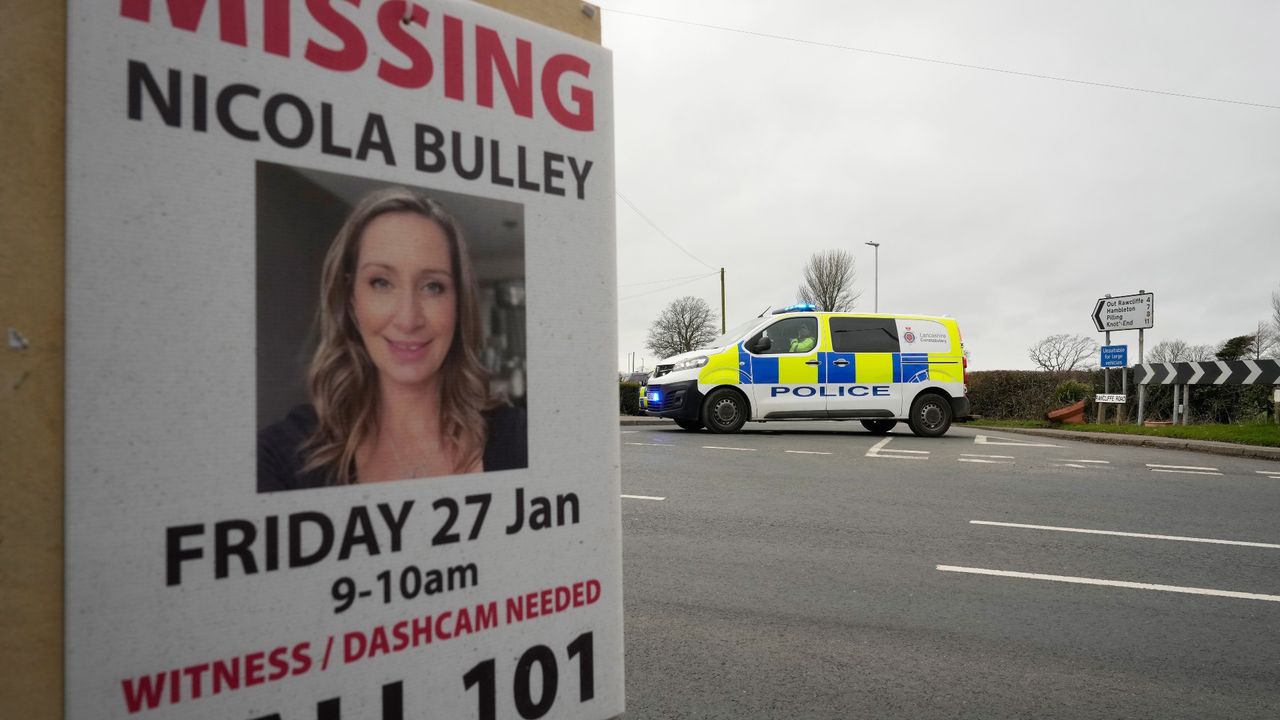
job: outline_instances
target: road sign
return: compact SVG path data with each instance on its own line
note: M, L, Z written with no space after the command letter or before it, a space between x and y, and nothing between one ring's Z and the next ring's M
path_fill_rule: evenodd
M1098 332L1147 329L1153 327L1154 293L1142 293L1130 295L1100 298L1096 303L1092 316Z
M1141 385L1155 384L1172 385L1265 385L1280 384L1280 361L1267 359L1258 360L1163 363L1148 363L1135 366L1134 383Z
M1101 362L1100 364L1102 368L1118 368L1127 367L1127 345L1115 345L1101 347Z
M1128 400L1125 394L1095 394L1095 403L1114 404L1123 404Z

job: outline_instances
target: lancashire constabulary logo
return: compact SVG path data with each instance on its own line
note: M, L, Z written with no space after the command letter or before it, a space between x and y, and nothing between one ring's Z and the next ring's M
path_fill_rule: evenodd
M914 343L916 337L914 333L908 328L904 334L904 338L907 343Z

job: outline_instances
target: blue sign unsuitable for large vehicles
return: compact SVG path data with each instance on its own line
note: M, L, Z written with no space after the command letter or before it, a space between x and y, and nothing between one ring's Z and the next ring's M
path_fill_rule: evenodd
M1127 367L1127 345L1118 345L1114 346L1102 346L1101 351L1101 368L1122 367Z

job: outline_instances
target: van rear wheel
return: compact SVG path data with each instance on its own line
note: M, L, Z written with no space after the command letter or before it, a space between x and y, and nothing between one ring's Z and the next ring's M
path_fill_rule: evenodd
M891 419L877 419L873 420L862 420L861 423L867 430L873 434L880 435L888 434L896 425L898 421Z
M927 437L939 437L946 433L952 424L952 409L948 399L933 393L929 393L919 396L912 404L911 414L908 423L913 433L918 436Z
M685 430L692 431L696 431L703 428L703 424L701 420L695 419L674 419L677 426Z
M738 431L746 421L747 415L747 407L745 398L735 391L727 388L721 388L710 393L704 403L702 413L702 422L709 431L716 433L733 433Z

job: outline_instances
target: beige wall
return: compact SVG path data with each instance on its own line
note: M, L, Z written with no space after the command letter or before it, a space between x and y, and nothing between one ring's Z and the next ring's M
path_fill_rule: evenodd
M4 129L0 150L0 319L0 451L0 629L0 718L40 720L62 718L63 574L64 219L66 5L56 0L0 0L0 128ZM598 43L602 34L598 10L589 18L578 0L483 0L487 4Z

